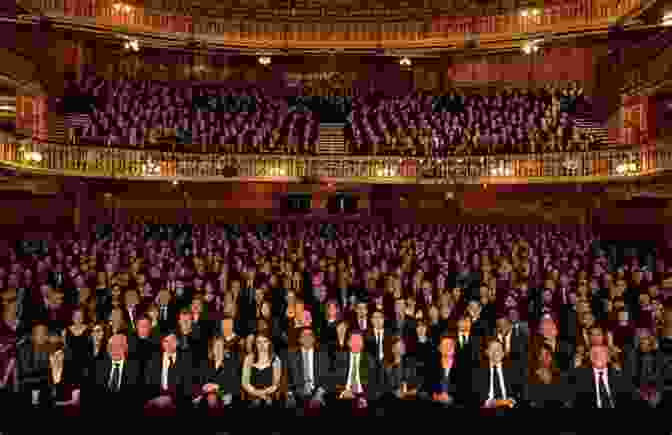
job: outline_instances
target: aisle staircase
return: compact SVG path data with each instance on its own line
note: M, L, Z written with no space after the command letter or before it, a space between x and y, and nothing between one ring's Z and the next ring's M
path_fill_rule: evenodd
M344 134L344 124L332 124L320 123L320 131L318 151L318 155L335 156L340 156L346 154Z
M67 141L67 124L64 116L60 114L56 114L50 113L48 121L48 134L49 142L59 144L65 144Z
M598 142L596 146L598 148L606 148L620 145L619 144L616 138L610 136L608 128L603 126L603 123L595 119L589 106L582 109L577 107L577 111L573 116L575 125L584 132L588 134L592 134Z

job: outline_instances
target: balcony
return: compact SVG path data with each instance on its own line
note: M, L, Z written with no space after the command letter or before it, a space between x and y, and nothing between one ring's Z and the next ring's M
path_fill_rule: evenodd
M471 10L462 16L434 16L434 11L420 11L411 15L384 10L385 14L373 13L369 16L319 14L308 19L304 16L288 16L272 10L267 14L246 14L239 17L210 16L196 11L179 14L166 10L152 10L90 0L67 2L60 0L25 0L31 7L38 9L60 25L89 25L108 30L122 29L126 32L141 33L160 33L175 39L196 38L211 44L261 49L310 48L318 49L334 47L356 49L376 47L395 48L427 48L464 47L465 34L478 34L482 46L496 47L506 41L523 37L527 34L603 31L616 19L640 8L641 0L583 0L545 7L534 14L527 14L522 11L510 11L506 14L493 15L492 12Z
M270 181L299 182L309 180L370 183L475 184L555 183L562 182L577 183L607 181L655 174L672 169L672 151L668 149L654 149L634 148L572 153L556 153L529 155L508 155L480 157L456 157L434 160L418 158L378 157L323 157L201 154L110 148L67 146L45 143L33 143L28 145L0 144L0 164L22 170L43 174L136 180L194 181L198 182L263 180Z

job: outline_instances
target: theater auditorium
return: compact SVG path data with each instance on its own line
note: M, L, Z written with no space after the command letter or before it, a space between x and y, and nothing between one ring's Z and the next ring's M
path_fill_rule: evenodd
M241 433L253 424L272 434L293 430L284 417L410 416L504 415L562 409L579 416L592 409L665 410L672 406L672 10L660 0L427 0L423 2L267 0L12 0L0 9L0 204L0 399L4 415L104 416L195 416L216 433ZM575 433L593 420L565 419L545 431Z

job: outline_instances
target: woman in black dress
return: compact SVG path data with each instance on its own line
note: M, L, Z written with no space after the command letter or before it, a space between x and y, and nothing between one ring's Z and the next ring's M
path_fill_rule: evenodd
M214 337L210 343L208 355L208 360L204 362L200 369L200 382L202 394L196 401L202 407L206 407L212 409L220 409L231 406L239 401L241 382L241 368L240 355L237 349L227 344L226 340L222 337Z
M81 382L86 374L85 371L91 361L92 351L90 344L91 341L89 328L85 322L85 316L84 311L80 306L71 313L72 324L63 331L64 342L70 356L69 360L73 367L72 370L78 381Z
M280 358L273 352L271 338L267 335L260 333L255 337L255 346L252 353L246 356L243 364L242 375L242 388L248 394L248 398L252 407L268 407L272 406L276 398L276 393L279 388L282 372L282 364Z
M79 407L79 383L77 379L78 374L77 371L78 367L74 366L71 359L66 359L64 346L61 344L57 344L50 349L49 356L49 373L48 382L40 392L39 401L39 406L50 408L58 407L69 413L78 411Z

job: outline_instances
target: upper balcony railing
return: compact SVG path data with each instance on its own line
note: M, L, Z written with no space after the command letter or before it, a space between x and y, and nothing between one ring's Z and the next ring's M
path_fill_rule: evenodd
M258 155L203 154L57 145L46 143L35 143L27 145L0 144L0 164L34 172L58 175L131 179L181 181L273 180L298 181L305 179L327 179L357 182L382 183L443 183L488 184L580 182L601 181L649 175L672 169L672 151L668 148L638 148L583 152L518 155L452 157L443 159L372 157L315 157Z
M548 32L566 32L604 28L615 18L622 16L640 8L642 0L572 0L534 10L524 16L518 11L503 15L481 14L468 16L410 17L396 20L383 16L371 16L369 21L361 18L331 17L323 22L319 16L304 20L291 19L291 17L276 16L271 19L236 19L197 15L179 15L169 12L146 11L140 7L134 7L95 0L25 0L26 4L55 19L79 21L107 28L123 27L134 32L157 32L194 37L208 42L259 48L284 48L288 46L323 47L404 46L430 47L463 46L466 34L479 34L481 42L505 41L526 34Z

